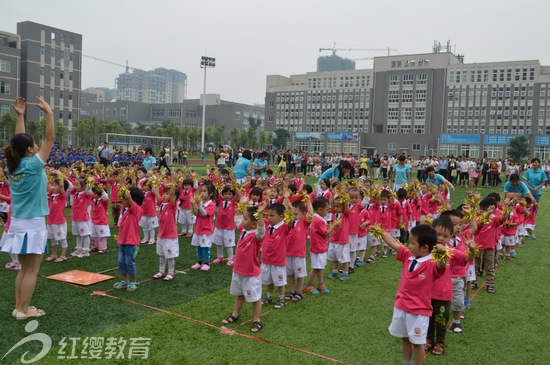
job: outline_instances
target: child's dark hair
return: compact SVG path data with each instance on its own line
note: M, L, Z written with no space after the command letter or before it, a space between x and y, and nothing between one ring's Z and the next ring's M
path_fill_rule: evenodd
M139 171L144 172L142 173L147 174L147 170L143 167L139 167L136 171L136 172Z
M339 182L338 181L335 181L331 184L330 185L331 188L336 188L339 184Z
M449 219L448 218L444 218L438 217L440 218L437 218L433 221L432 226L433 228L440 227L445 230L448 230L451 235L455 234L454 233L454 226L453 222Z
M321 182L324 182L327 187L330 187L331 186L330 181L328 178L324 178L326 179L322 179Z
M262 189L258 187L254 187L251 191L250 193L251 197L253 195L260 196L260 198L261 198L263 194L263 190Z
M202 187L206 187L207 191L210 196L210 199L213 200L217 199L217 191L214 185L211 181L205 181L202 185Z
M182 183L182 187L186 185L194 186L193 185L193 180L188 178L185 178Z
M359 192L360 194L360 190L357 187L353 186L349 188L348 189L348 194L352 192Z
M295 184L289 184L288 187L290 191L291 189L292 194L296 194L297 192L297 188Z
M294 208L298 208L301 212L305 213L307 210L306 205L300 200L293 202L292 205Z
M383 198L388 198L388 200L391 196L391 193L387 190L382 190L380 194L380 197Z
M406 199L407 197L407 190L403 188L399 188L401 189L398 189L396 194L398 199ZM404 157L403 154L402 156Z
M144 193L138 188L136 187L132 187L129 189L130 195L131 197L134 202L140 206L142 205L144 197Z
M515 173L511 173L509 177L509 181L519 181L520 179L519 174Z
M272 203L268 208L268 210L276 211L277 215L283 215L285 211L285 208L283 204L279 203Z
M230 185L225 185L227 186L224 186L221 192L222 196L223 195L228 192L230 192L234 195L235 195L235 191L232 189Z
M449 219L452 217L457 217L461 219L463 219L464 215L461 209L452 209L454 210L449 210L442 212L439 218L445 219Z
M251 221L256 222L259 220L257 219L259 218L255 217L255 213L258 211L258 207L256 206L251 206L247 208L245 212L248 214L251 220Z
M497 203L501 201L501 200L500 196L498 192L492 192L487 195L487 197L492 198L493 198Z
M313 190L312 186L308 184L304 184L303 186L302 184L302 190L306 191L308 194L312 194Z
M273 170L272 169L268 169L264 172L266 172L266 174L271 175L273 174Z
M221 169L220 172L221 175L227 174L227 175L229 174L229 170L228 170L224 168L225 169Z
M479 204L480 208L488 208L489 206L493 206L497 207L497 202L494 198L490 197L485 197L487 198L482 199Z
M104 193L104 187L99 184L95 184L92 188L92 192L97 195L102 195L103 191Z
M430 252L436 244L438 240L436 231L430 226L425 224L420 225L416 226L411 229L410 235L416 237L419 244L419 246L428 246Z
M526 203L531 204L532 202L532 201L531 197L527 197L529 196L525 197L525 199Z
M322 197L316 197L312 202L312 206L315 212L316 210L320 208L323 208L329 205L329 201L326 198Z

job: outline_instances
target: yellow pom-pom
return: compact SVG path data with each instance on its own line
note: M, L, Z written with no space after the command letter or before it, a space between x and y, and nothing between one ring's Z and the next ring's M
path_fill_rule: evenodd
M436 262L441 263L445 265L449 259L453 257L454 250L453 248L445 247L445 251L443 252L436 251L435 248L432 254L432 260Z
M431 226L433 222L433 217L429 215L425 216L425 217L421 223L424 224L429 225Z
M119 188L119 197L120 199L124 199L127 194L129 193L129 189L125 186Z
M379 224L375 224L370 227L369 231L372 236L376 238L381 239L382 237L386 232L383 227Z
M477 245L473 250L471 248L467 248L466 253L469 256L473 253L474 256L479 257L480 257L480 250Z
M293 212L290 210L286 209L284 212L284 218L285 223L290 223L294 220L293 216Z

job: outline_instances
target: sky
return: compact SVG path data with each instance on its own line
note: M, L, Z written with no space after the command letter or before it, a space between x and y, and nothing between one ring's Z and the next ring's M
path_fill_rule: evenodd
M547 45L550 26L547 16L550 12L550 1L472 0L455 1L439 0L412 1L350 0L281 0L277 1L251 0L156 0L94 0L19 0L3 6L0 15L0 30L16 33L17 22L31 21L83 34L83 54L121 64L128 62L131 67L149 70L160 67L178 70L188 75L188 99L198 98L203 91L203 71L200 67L200 58L204 55L216 58L216 68L207 70L207 93L219 93L223 100L252 104L264 104L266 76L275 74L287 76L315 71L318 55L330 55L329 51L319 52L319 48L331 48L335 42L337 48L372 49L390 48L398 50L391 54L430 53L435 39L444 44L449 40L457 54L465 54L465 63L539 59L542 65L550 65L550 49ZM82 87L114 87L114 80L125 68L83 57ZM352 59L385 55L379 51L339 51L338 55ZM372 68L372 61L358 61L356 68Z

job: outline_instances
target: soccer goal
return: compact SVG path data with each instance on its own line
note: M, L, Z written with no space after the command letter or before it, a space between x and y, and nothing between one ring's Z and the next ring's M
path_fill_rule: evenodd
M151 147L157 156L162 146L168 146L170 150L168 153L169 157L174 149L173 138L171 137L160 137L144 135L118 134L114 133L106 133L102 135L102 140L107 142L112 150L121 148L125 151L134 152L140 147L144 148Z

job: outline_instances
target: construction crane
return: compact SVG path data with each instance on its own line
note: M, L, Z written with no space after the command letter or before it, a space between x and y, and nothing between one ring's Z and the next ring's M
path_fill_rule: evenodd
M99 58L96 57L83 54L82 55L82 56L98 61L118 66L125 68L127 74L131 68L133 70L136 68L130 67L129 66L128 61L126 61L126 65L124 65L110 61Z
M363 48L336 48L336 43L334 43L334 47L332 48L319 48L319 52L326 51L331 51L333 55L336 55L337 50L338 51L370 51L374 52L387 51L388 56L390 55L390 51L392 51L396 52L398 50L387 47L388 48L375 48L371 49Z

